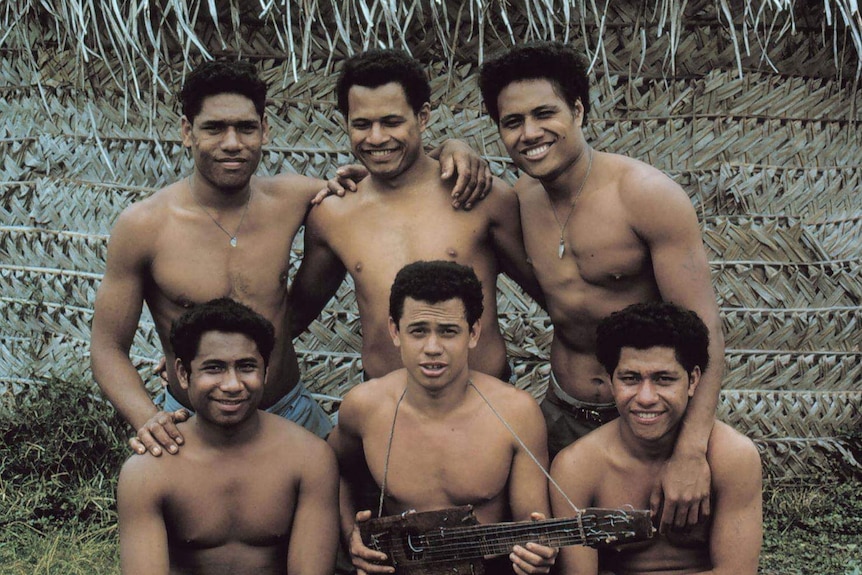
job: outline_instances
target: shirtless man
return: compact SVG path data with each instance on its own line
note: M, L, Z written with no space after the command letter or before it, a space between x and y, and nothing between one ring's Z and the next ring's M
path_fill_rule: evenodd
M224 297L190 309L174 322L170 337L176 360L173 370L195 413L188 421L177 424L186 441L180 454L174 457L130 456L119 473L118 497L121 566L123 575L213 574L252 575L278 574L331 575L338 541L338 473L335 458L325 442L295 424L256 409L265 393L264 377L274 343L274 328L266 319L236 301Z
M311 211L307 219L304 258L291 289L291 307L295 310L293 334L301 333L335 293L347 270L353 278L362 328L362 364L367 378L380 377L402 366L398 350L391 345L388 327L388 292L397 271L406 264L421 260L449 260L473 267L485 289L484 335L471 359L471 368L507 380L510 374L504 341L498 326L496 308L496 276L502 269L537 299L539 292L524 250L516 195L498 179L494 181L493 192L470 211L454 211L449 205L450 185L437 177L438 163L422 151L422 134L430 118L430 86L422 66L406 54L395 50L376 50L359 54L346 62L337 83L338 106L345 119L354 155L365 165L371 175L359 183L357 193L336 201L325 201Z
M313 198L324 182L290 173L268 178L254 176L270 133L264 112L267 87L251 63L229 60L204 63L190 74L181 93L183 143L191 152L195 166L192 174L125 209L111 232L105 274L96 298L91 347L92 369L101 390L137 432L129 442L138 453L177 453L184 439L173 422L185 418L191 405L174 372L175 357L167 339L171 322L192 305L225 295L248 305L276 325L276 346L260 408L282 415L324 438L332 428L328 418L299 380L299 369L291 337L282 337L288 312L286 292L292 242ZM128 355L145 300L150 311L166 356L167 384L164 405L155 406ZM472 180L459 177L458 184L469 189ZM458 158L455 164L462 173L463 160Z
M526 249L543 292L554 331L551 353L551 377L542 407L547 422L551 456L582 435L616 417L609 376L595 356L595 327L602 318L635 302L670 301L697 312L710 331L710 368L703 373L702 384L684 418L676 447L658 475L650 501L653 512L660 510L662 526L692 524L709 513L710 471L705 458L723 373L724 344L717 305L696 215L686 193L663 173L633 158L596 151L587 144L582 129L590 108L588 76L582 60L572 48L554 42L521 45L484 64L479 75L484 102L512 159L524 173L514 186L519 199Z
M528 393L468 367L468 357L478 349L483 303L483 288L471 269L449 261L415 262L399 271L391 288L388 331L405 367L353 388L342 401L338 424L328 439L338 458L341 475L341 526L355 566L361 573L393 573L393 568L378 563L387 557L362 545L356 522L370 518L371 511L357 512L352 471L368 467L382 496L374 508L386 516L412 509L422 512L472 503L479 523L543 518L548 510L547 479L538 465L547 465L546 437L540 408ZM515 547L509 557L500 558L489 574L509 571L511 564L517 573L547 572L555 560L557 550L534 543ZM523 447L501 421L505 420L523 442Z
M602 320L598 328L597 355L612 377L611 389L621 416L563 450L553 462L552 475L576 506L621 507L628 504L640 509L649 503L653 480L673 451L683 418L709 360L707 328L696 314L669 303L635 304ZM762 534L761 466L758 453L752 441L722 422L715 422L708 439L707 460L712 471L712 516L684 529L673 529L646 543L598 551L580 546L561 550L561 573L565 575L630 574L674 574L707 573L717 575L756 575ZM550 492L555 517L575 514L559 493Z

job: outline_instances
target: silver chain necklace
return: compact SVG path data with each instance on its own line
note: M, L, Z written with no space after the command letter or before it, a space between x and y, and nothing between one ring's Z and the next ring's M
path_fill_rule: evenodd
M240 220L234 233L232 234L218 222L206 208L198 199L195 195L193 189L193 174L189 175L188 182L191 196L204 213L206 214L217 227L229 237L231 247L237 247L238 242L237 237L248 210L252 194L253 194L253 188L249 188L249 194Z
M592 148L588 148L589 158L588 168L586 174L573 198L569 211L563 223L561 224L554 207L549 196L548 199L555 221L560 229L560 234L558 254L559 259L562 259L565 251L565 242L564 237L565 229L576 205L578 199L590 175L592 166L593 158Z

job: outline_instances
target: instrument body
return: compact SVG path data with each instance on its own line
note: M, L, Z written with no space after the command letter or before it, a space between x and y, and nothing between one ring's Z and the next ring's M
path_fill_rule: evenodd
M480 575L485 572L481 561L485 557L508 554L514 545L523 545L531 541L553 547L584 545L595 547L614 545L652 538L654 531L648 510L586 508L575 517L479 525L470 505L419 513L413 512L373 519L360 524L360 532L366 547L387 553L390 564L396 568L396 575Z

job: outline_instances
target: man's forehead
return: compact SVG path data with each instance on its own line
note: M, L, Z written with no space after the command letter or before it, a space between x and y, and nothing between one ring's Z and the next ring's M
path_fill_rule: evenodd
M212 330L201 333L196 359L201 360L223 359L232 360L238 357L261 356L256 343L250 336L243 333Z
M461 321L466 321L466 309L463 301L459 298L454 298L434 303L407 297L404 302L403 319L406 323L420 323L427 322L450 323L457 323Z
M216 118L220 120L233 118L242 119L260 119L253 101L248 97L241 94L228 92L207 96L201 102L201 110L197 118L207 117L207 119Z
M621 370L625 369L638 370L644 369L653 370L683 369L676 356L676 351L673 347L661 346L655 346L643 349L625 346L620 349L620 357L617 369Z
M348 92L348 109L350 113L354 107L361 105L367 107L374 104L376 108L383 108L410 107L406 93L402 85L399 82L393 81L374 87L369 87L356 84L351 86Z
M550 79L544 78L521 79L510 83L501 90L498 96L498 105L501 116L511 113L525 113L533 109L543 106L557 106L566 102L554 83Z

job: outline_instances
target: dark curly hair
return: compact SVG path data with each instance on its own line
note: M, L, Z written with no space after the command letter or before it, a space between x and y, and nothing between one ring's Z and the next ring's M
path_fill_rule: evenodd
M391 49L365 51L350 58L345 62L336 84L337 106L342 115L347 119L349 110L348 95L350 88L355 85L370 88L376 88L394 81L402 86L407 100L415 113L419 112L424 104L430 101L431 89L426 73L421 64L405 52Z
M703 372L707 369L709 361L709 334L706 325L694 311L687 310L668 302L635 303L602 319L597 328L596 355L607 372L612 375L618 366L621 350L624 346L642 350L657 346L673 348L677 360L689 374L697 365Z
M464 303L467 324L472 327L484 311L482 285L472 268L448 261L420 261L406 265L397 274L391 289L389 309L390 316L397 325L403 314L404 302L407 297L432 304L446 301L456 298Z
M185 368L190 371L192 362L198 352L199 345L204 333L215 331L227 333L239 333L245 335L254 341L264 361L264 367L268 366L274 343L274 328L271 322L247 306L229 298L219 298L195 306L185 312L173 322L170 335L170 342L176 357L180 359Z
M584 121L590 111L589 88L589 81L585 59L570 46L557 42L542 41L522 44L514 47L493 58L482 65L479 76L479 84L484 103L492 119L498 124L500 119L498 100L500 92L511 83L526 80L546 79L550 82L560 97L573 109L576 101L580 100L584 110Z
M192 123L201 110L205 98L226 93L239 94L248 98L252 101L259 116L263 118L266 100L267 85L259 76L256 67L248 61L223 59L203 63L195 68L188 76L179 94L183 115Z

